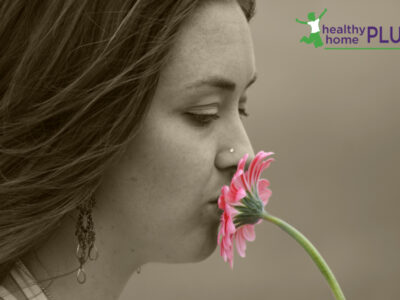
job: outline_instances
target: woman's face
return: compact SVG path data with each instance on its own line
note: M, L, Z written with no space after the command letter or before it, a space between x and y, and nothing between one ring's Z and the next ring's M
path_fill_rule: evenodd
M255 77L255 62L249 26L238 4L214 2L201 7L181 28L177 42L172 49L172 56L163 70L147 117L140 132L131 143L121 161L105 174L101 187L101 202L96 206L115 219L115 232L122 236L119 246L132 248L144 261L173 262L190 262L202 260L210 255L216 248L219 217L216 201L222 186L229 183L240 159L246 152L251 160L255 155L242 122L240 111L246 109L246 89ZM218 119L206 116L203 125L199 119L202 115L219 115ZM228 152L233 147L235 152Z

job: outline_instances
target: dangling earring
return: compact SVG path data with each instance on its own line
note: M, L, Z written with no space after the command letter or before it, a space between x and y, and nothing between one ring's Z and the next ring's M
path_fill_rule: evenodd
M87 203L84 203L78 206L79 214L75 234L78 240L78 243L76 251L76 256L78 259L80 265L77 274L77 281L82 285L86 280L86 274L83 267L89 257L90 260L96 260L98 257L98 252L96 247L94 243L95 241L95 234L93 221L92 216L92 210L94 206L95 200L94 195L92 195Z

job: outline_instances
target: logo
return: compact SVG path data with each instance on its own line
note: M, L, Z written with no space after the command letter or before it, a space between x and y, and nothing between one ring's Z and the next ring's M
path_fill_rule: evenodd
M308 13L308 21L302 21L296 18L296 22L310 26L311 32L308 36L304 36L300 39L300 43L313 44L316 49L325 45L324 49L329 50L343 49L372 50L400 50L400 26L386 26L347 24L340 24L339 26L322 24L322 32L320 26L320 21L327 11L326 8L317 18L314 12Z
M315 13L313 12L308 13L308 22L302 21L300 21L297 17L295 21L301 24L309 25L311 28L311 32L309 36L310 37L304 36L300 39L300 43L304 42L307 44L313 44L315 48L316 48L320 47L324 45L320 35L320 31L319 24L320 20L324 15L327 11L327 9L325 9L319 16L316 20Z

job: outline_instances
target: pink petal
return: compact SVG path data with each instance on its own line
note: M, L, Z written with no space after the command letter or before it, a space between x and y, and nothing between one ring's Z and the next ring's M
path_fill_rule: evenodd
M270 182L269 181L265 179L260 179L262 180L259 180L257 185L258 193L258 194L262 201L265 207L265 204L266 206L272 193L270 189L268 188L270 184Z
M241 175L240 177L240 181L242 185L245 189L247 191L251 191L251 187L248 181L247 176L247 171L246 173Z
M255 226L253 225L244 225L242 230L244 238L248 241L254 241L256 236L255 233Z
M244 172L243 170L237 170L237 171L232 178L232 179L236 179L241 176Z
M243 227L239 228L235 235L236 243L236 248L238 253L241 257L245 257L246 243L245 239L243 235Z
M232 245L232 240L230 235L227 235L223 237L222 242L225 249L229 249Z
M245 176L245 173L241 172L240 174L240 171L237 175L232 178L231 185L231 189L233 185L234 187L234 189L237 190L243 189L246 191L250 190L250 187L247 180Z
M227 194L228 203L233 204L237 204L242 198L246 196L246 192L244 188L241 183L237 184L237 182L240 182L240 175L237 176L233 178L229 187L229 190Z
M273 158L263 161L266 157L275 153L260 151L253 160L245 173L244 169L249 155L245 154L239 162L238 166L229 186L222 186L221 193L218 199L218 207L224 211L220 220L220 226L218 234L218 245L220 245L220 253L225 262L229 262L231 268L233 269L234 243L238 253L241 257L245 257L246 245L246 241L254 241L256 236L255 231L255 224L248 224L236 229L233 221L237 214L241 214L234 207L239 201L249 193L257 192L264 205L266 205L272 193L269 188L270 182L265 179L260 179L261 172L265 169L269 167L270 163L275 160ZM256 224L261 223L261 218Z
M225 262L227 261L227 257L224 247L221 246L220 250L220 254L222 258L223 258Z
M223 215L224 215L223 223L220 225L222 225L222 229L223 235L224 236L228 235L230 232L230 228L229 215L228 217L224 211Z
M271 158L261 163L258 170L257 169L256 180L258 180L259 179L261 174L263 170L269 167L270 163L274 161L275 159L273 158Z
M241 189L246 190L246 185L244 185L242 180L243 172L239 174L238 175L238 176L233 177L231 182L231 186L234 186L236 190L237 190Z
M248 153L246 153L240 160L238 164L237 171L242 170L240 171L244 171L244 167L248 157Z
M236 204L238 202L240 201L240 200L246 196L246 191L243 189L239 189L241 190L238 190L236 194L234 199Z
M254 185L255 181L255 172L257 168L256 168L260 161L264 159L266 157L266 153L263 151L259 151L261 152L258 152L254 159L252 161L249 167L248 172L248 181L251 186Z
M233 233L235 232L235 228L234 224L232 220L228 220L226 224L227 224L226 231L228 233Z
M226 263L228 260L232 269L233 265L233 248L230 246L224 245L223 243L223 246L221 248L221 255Z
M227 199L226 199L229 189L229 187L225 185L221 188L221 193L218 199L218 207L223 210L225 210L226 204Z

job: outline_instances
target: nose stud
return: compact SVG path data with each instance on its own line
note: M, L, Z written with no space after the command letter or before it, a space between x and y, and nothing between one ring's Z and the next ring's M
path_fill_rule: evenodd
M230 148L229 152L232 153L234 152L234 148Z

